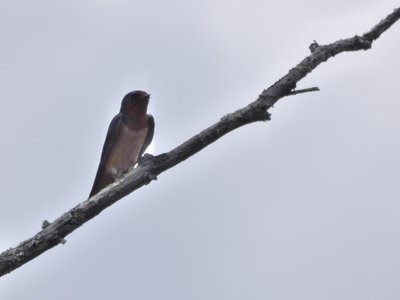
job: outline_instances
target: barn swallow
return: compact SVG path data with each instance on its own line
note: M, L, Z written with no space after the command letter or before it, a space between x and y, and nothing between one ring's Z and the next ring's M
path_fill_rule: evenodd
M89 197L91 197L99 192L103 188L112 183L124 173L133 168L153 139L155 123L153 117L147 114L147 109L149 101L150 95L143 91L134 91L127 94L122 100L120 112L112 120L108 130L95 180Z

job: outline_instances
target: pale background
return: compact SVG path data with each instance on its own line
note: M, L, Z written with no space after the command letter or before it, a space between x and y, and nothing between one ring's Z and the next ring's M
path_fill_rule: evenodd
M192 158L160 175L158 180L122 200L67 237L67 243L51 250L8 275L0 279L0 300L133 299L208 299L273 299L277 300L364 299L400 300L400 127L399 78L400 24L396 24L375 43L372 50L339 55L321 66L299 84L299 89L319 85L321 92L282 99L272 111L272 122L254 124L231 133ZM1 0L0 6L0 102L1 169L0 250L4 250L35 234L44 219L51 221L86 198L91 188L109 122L118 111L122 97L131 90L143 89L152 94L150 110L156 121L155 143L152 152L158 154L168 151L216 121L225 114L244 106L306 56L313 38L322 44L364 33L399 5L399 1L319 1L206 0L202 1L107 1Z

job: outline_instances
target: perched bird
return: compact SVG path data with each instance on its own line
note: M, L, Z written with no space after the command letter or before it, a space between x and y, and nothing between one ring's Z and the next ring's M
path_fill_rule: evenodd
M155 123L153 117L147 114L147 109L149 101L150 95L143 91L134 91L129 93L123 98L119 114L114 117L109 127L103 148L99 165L95 180L89 197L95 195L102 189L113 182L129 169L133 168L153 139Z

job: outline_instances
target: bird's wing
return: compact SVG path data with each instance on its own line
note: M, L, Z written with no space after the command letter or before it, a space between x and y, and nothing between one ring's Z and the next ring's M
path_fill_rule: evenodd
M148 129L146 137L139 155L139 159L141 157L147 148L151 143L154 135L155 124L154 119L152 115L148 115Z
M121 127L122 118L122 114L117 114L113 119L110 124L105 141L103 147L100 161L99 165L93 186L89 196L90 197L98 192L107 185L113 181L107 182L113 179L104 178L105 174L104 173L104 167L111 149L114 145L116 138Z
M108 156L109 152L113 147L117 136L120 129L123 115L120 113L113 118L109 126L107 134L102 151L101 157L100 166L104 166L104 164Z

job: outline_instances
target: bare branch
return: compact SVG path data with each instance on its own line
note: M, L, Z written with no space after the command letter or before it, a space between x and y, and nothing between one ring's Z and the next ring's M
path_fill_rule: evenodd
M128 194L156 179L159 174L192 156L224 135L237 128L253 122L270 120L268 110L280 99L288 95L318 90L314 88L295 91L296 84L319 65L334 56L342 52L349 51L366 50L371 48L371 44L377 38L400 18L400 9L396 8L393 12L362 36L355 36L351 38L340 40L328 45L319 45L315 41L309 48L313 52L293 68L283 77L270 87L262 92L256 100L245 107L223 117L216 123L169 152L157 156L145 155L137 167L126 174L116 182L107 187L98 194L73 208L58 218L53 223L43 222L43 229L34 236L20 243L17 247L9 249L0 254L0 276L7 274L60 243L65 243L65 237L86 222L97 215L103 210Z

